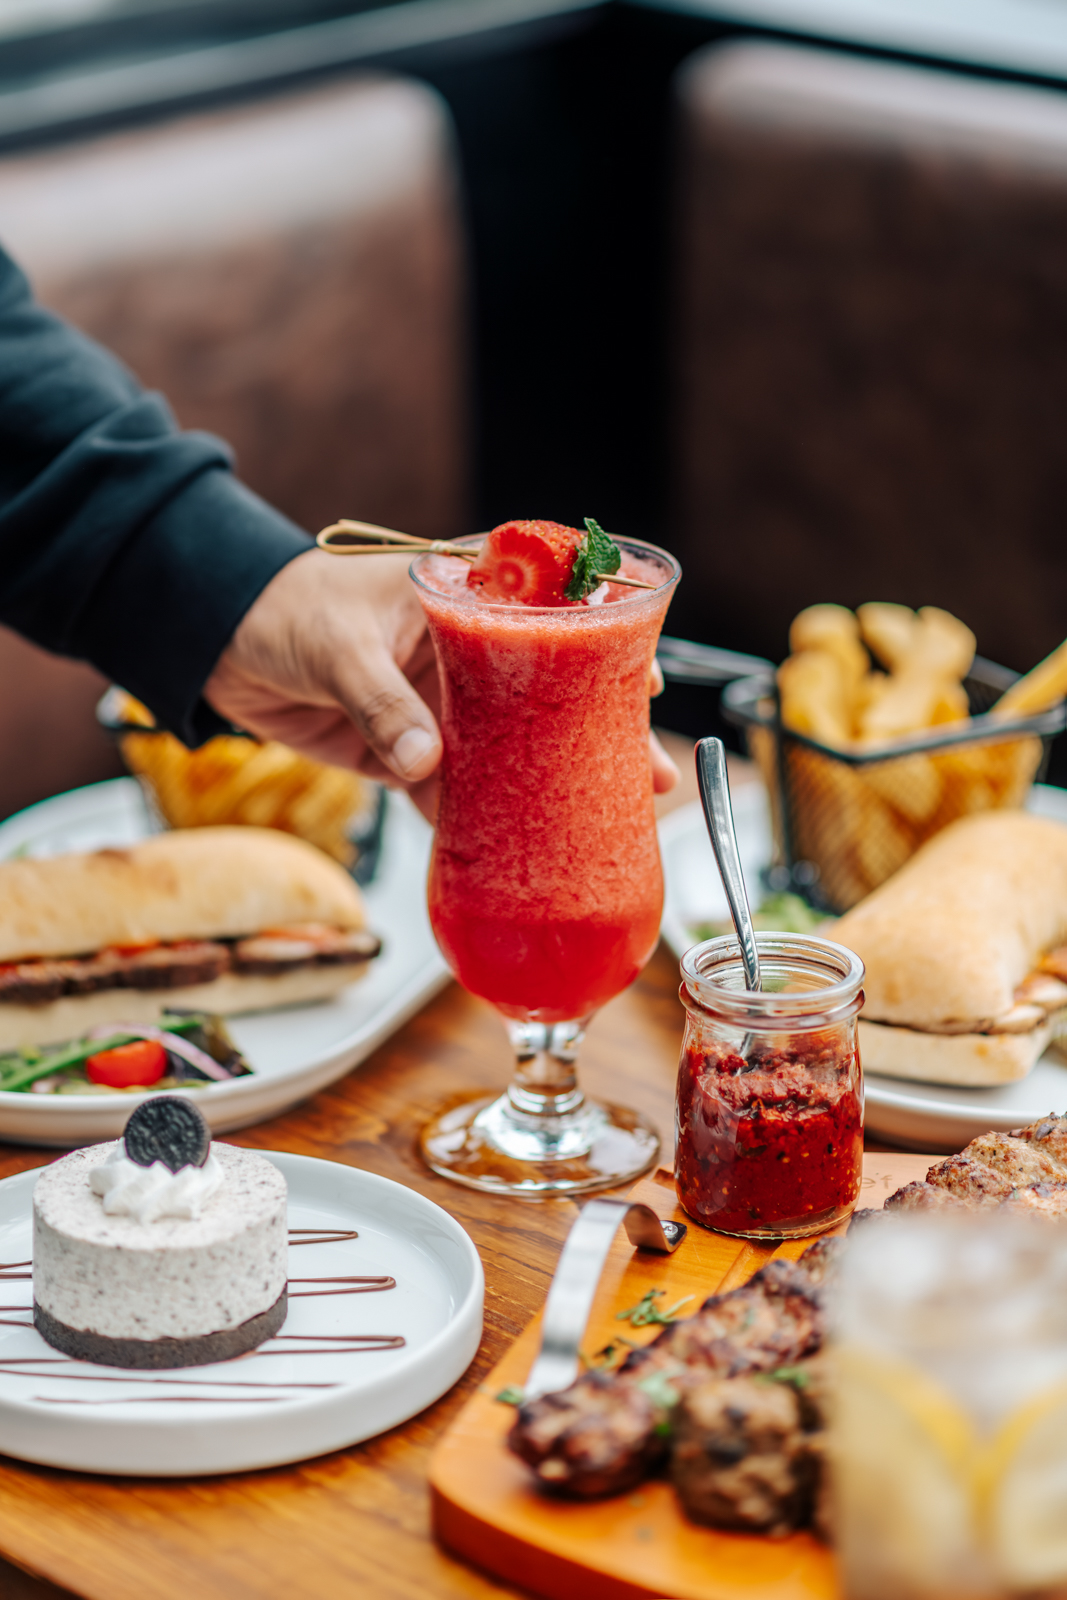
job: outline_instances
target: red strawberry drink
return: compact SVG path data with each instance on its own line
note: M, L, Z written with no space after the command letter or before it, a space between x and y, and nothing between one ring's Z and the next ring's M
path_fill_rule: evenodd
M460 982L503 1012L519 1057L519 1078L502 1100L465 1108L428 1130L422 1145L433 1167L480 1187L544 1191L595 1187L643 1169L656 1156L656 1137L634 1114L587 1103L575 1082L574 1056L590 1014L634 980L657 944L663 893L649 758L649 678L659 632L679 570L670 557L650 546L628 543L619 548L592 523L586 533L545 522L509 522L491 532L471 566L454 557L422 556L413 568L436 648L442 681L443 782L429 885L430 918L440 946Z

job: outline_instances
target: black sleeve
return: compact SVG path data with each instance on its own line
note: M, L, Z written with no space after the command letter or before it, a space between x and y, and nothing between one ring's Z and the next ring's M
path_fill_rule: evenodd
M234 479L227 447L208 433L181 432L162 397L144 392L117 359L35 303L22 273L0 250L0 621L54 652L87 660L146 703L161 723L194 745L224 726L202 697L202 688L242 616L273 576L311 544L307 535Z

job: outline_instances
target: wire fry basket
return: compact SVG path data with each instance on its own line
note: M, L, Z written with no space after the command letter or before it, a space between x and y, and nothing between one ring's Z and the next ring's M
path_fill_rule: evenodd
M871 749L839 751L781 725L776 685L770 674L742 679L727 686L721 701L723 717L744 729L750 755L759 767L771 799L779 888L791 883L817 905L829 911L843 913L890 876L929 838L957 818L979 811L1022 807L1031 785L1043 775L1053 737L1067 727L1067 701L1037 715L995 718L987 712L1019 675L977 656L964 683L970 703L971 720L931 729Z

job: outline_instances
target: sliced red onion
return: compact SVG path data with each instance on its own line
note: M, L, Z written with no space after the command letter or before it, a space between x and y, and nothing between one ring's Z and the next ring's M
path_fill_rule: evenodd
M134 1037L159 1041L167 1050L215 1081L230 1081L233 1075L205 1052L181 1036L150 1025L117 1022L106 1025L97 1025L84 1036L87 1040L111 1038L119 1034L128 1034Z

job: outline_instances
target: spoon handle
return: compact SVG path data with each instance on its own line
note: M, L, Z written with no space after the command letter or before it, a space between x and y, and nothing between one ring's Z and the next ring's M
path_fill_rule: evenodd
M708 737L696 744L696 766L701 799L710 836L740 946L746 977L746 987L753 992L762 988L760 965L735 832L724 747L720 739Z

